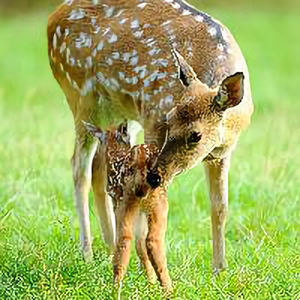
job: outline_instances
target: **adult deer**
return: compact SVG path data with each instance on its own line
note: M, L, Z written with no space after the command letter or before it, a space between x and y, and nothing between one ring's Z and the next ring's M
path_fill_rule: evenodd
M49 17L48 28L48 51L51 68L66 97L74 117L76 134L75 148L72 161L75 190L75 200L81 227L80 239L85 259L90 259L92 254L89 217L88 194L92 183L95 202L98 209L105 241L113 248L115 243L114 217L110 200L105 193L106 181L104 146L98 148L98 141L89 136L81 120L98 125L104 130L114 127L125 119L137 121L144 128L145 144L154 143L164 150L158 160L157 168L159 172L163 171L162 162L166 160L171 167L170 155L176 154L176 148L181 154L183 145L189 141L197 142L199 146L181 162L175 165L176 172L192 167L198 161L204 161L209 184L212 211L213 245L213 264L217 270L225 268L224 225L228 200L228 172L231 154L235 147L242 130L248 126L253 109L247 66L238 45L226 27L206 14L197 10L182 0L67 0ZM180 141L180 149L176 145L176 139ZM168 203L159 203L163 206Z

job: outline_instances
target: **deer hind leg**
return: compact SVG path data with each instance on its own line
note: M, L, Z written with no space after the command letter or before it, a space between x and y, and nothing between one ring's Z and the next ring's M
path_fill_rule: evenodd
M146 215L140 212L137 217L136 220L136 226L135 224L136 232L136 239L135 243L136 251L139 257L140 261L142 265L145 269L147 276L148 279L150 283L154 283L154 282L156 278L155 272L151 263L148 256L147 252L146 243L146 239L148 232L147 220Z
M85 260L90 261L93 255L92 250L92 244L90 228L89 209L89 202L88 195L90 190L91 184L91 177L92 163L97 147L98 142L91 137L90 138L81 125L78 122L76 127L77 131L77 137L75 143L75 147L74 154L72 158L73 174L74 183L75 187L75 203L77 212L79 217L80 227L80 238L81 246ZM80 126L81 130L78 130Z
M167 263L165 251L165 246L164 242L167 226L168 210L168 206L167 191L157 188L150 197L150 199L147 199L148 205L147 211L148 225L148 232L146 240L147 253L156 273L156 274L161 285L167 293L171 292L172 288L172 284L169 275L167 267Z
M105 150L105 146L99 145L98 150L94 158L92 172L92 183L94 195L94 199L97 210L99 216L103 237L111 252L114 250L116 237L115 236L116 232L115 217L112 200L106 192L107 180L106 159Z
M114 267L114 281L117 287L118 291L118 300L120 297L121 290L122 284L122 280L124 276L129 262L131 246L132 241L133 237L133 230L134 222L136 215L138 211L138 201L135 196L125 197L118 209L117 232L117 236L118 238L114 255L113 263Z
M230 157L228 157L212 163L205 163L205 167L206 175L209 187L210 198L211 204L211 220L212 224L213 246L213 263L214 273L217 274L221 271L227 267L225 256L225 234L224 236L225 223L228 210L228 174L230 162Z

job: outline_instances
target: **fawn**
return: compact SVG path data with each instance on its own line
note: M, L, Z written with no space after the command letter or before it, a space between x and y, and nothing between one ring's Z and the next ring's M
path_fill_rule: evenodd
M168 273L167 264L164 246L164 239L167 226L168 207L167 202L167 188L152 190L152 188L160 186L160 179L156 176L149 178L149 172L158 156L159 150L156 145L136 145L131 148L126 124L121 124L117 130L110 132L103 133L99 127L88 123L84 123L91 135L99 139L100 144L106 144L107 179L107 192L113 201L114 210L116 217L117 239L113 262L114 266L114 280L119 288L119 294L121 287L121 283L126 271L129 260L131 243L133 238L133 228L136 227L136 250L142 264L144 265L149 281L153 281L156 274L162 286L167 292L171 292L171 281ZM147 182L151 182L151 186Z
M221 270L226 267L225 254L224 226L228 203L228 173L231 155L242 131L248 127L253 110L253 106L247 65L236 41L225 26L205 13L199 11L182 0L67 0L48 17L48 53L50 65L54 76L65 94L74 118L76 136L75 147L72 161L75 190L75 200L80 222L80 239L85 260L92 259L88 198L88 192L92 186L105 241L113 250L115 243L115 226L111 200L105 191L107 179L105 157L104 153L105 143L101 144L98 152L96 152L99 142L91 137L81 121L97 124L103 131L127 119L139 122L144 130L145 144L156 144L161 151L150 178L163 177L172 170L178 174L184 169L189 169L203 161L205 166L210 192L213 241L213 265L216 270ZM186 145L192 142L198 144L192 152Z

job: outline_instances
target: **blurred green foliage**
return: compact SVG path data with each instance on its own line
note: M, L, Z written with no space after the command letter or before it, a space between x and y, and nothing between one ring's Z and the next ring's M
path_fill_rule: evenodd
M253 0L249 1L243 0L187 0L192 4L203 9L214 7L226 7L232 9L243 9L268 10L291 10L300 9L300 0ZM52 10L56 6L63 2L63 0L1 0L0 3L0 12L21 13L19 12L29 11L33 9L41 9Z

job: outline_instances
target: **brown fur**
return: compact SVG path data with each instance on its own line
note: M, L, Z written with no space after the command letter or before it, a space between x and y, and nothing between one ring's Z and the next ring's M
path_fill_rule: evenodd
M141 262L144 266L149 280L153 281L155 272L163 288L169 293L171 289L171 281L168 273L167 264L164 246L164 239L167 228L168 202L166 186L161 186L153 191L147 181L147 177L149 170L154 164L159 152L157 145L137 145L131 148L129 143L125 141L127 137L120 130L104 133L96 126L85 123L86 127L91 134L99 139L101 143L106 143L107 176L108 176L107 192L112 197L116 216L117 240L113 261L114 267L114 280L120 290L122 281L129 261L131 244L133 237L133 228L137 227L136 242L136 250Z
M107 178L106 174L103 144L96 153L97 142L89 137L81 120L97 124L103 129L114 128L125 119L138 121L144 129L146 144L155 143L162 150L156 168L162 170L167 167L166 173L171 176L193 166L199 161L204 161L210 190L214 247L214 266L217 270L225 268L224 223L228 200L227 183L230 158L242 130L247 128L253 111L253 107L247 66L237 43L226 27L206 14L188 6L183 0L157 0L151 1L129 0L101 0L97 6L90 0L68 0L49 16L48 29L48 52L50 64L54 76L65 94L74 118L76 133L76 140L73 158L73 168L76 205L80 221L82 249L86 260L92 258L88 202L88 193L92 184L105 241L113 248L115 244L114 225L111 203L105 192ZM201 135L201 139L192 147L186 147L186 141L190 140L192 130ZM176 147L172 147L175 139L182 141ZM92 169L92 165L100 166Z

